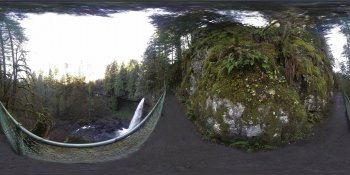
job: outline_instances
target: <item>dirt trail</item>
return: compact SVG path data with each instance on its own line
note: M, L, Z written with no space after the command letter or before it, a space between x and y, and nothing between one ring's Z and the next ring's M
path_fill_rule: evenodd
M350 132L347 120L345 116L345 109L343 99L340 93L336 93L332 107L329 113L329 117L324 120L313 138L305 142L286 146L274 151L268 151L253 153L247 153L236 149L232 149L224 146L207 142L202 140L191 122L186 119L184 108L179 103L173 94L167 94L162 116L154 132L149 139L140 150L125 159L103 163L93 164L65 164L45 162L34 160L14 154L5 140L5 136L0 134L0 175L11 174L48 174L52 175L57 174L80 174L84 175L95 174L166 174L248 174L269 174L273 173L286 174L345 174L350 171Z

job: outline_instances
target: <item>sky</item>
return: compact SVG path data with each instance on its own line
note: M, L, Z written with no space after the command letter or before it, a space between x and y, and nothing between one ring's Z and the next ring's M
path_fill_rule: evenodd
M25 15L28 16L19 22L24 29L25 34L29 40L26 43L25 48L29 51L27 56L29 65L33 71L47 74L50 68L59 70L57 79L68 72L74 75L85 75L87 81L104 78L105 66L115 60L119 63L126 62L131 59L141 60L148 43L155 31L155 27L150 22L149 16L155 13L160 14L166 14L167 12L157 9L149 9L144 11L134 11L112 14L111 17L89 16L76 16L72 15L51 13L37 14L31 13ZM260 27L267 24L264 18L257 12L250 12L228 11L229 15L235 16L236 12L245 17L236 21L249 25L254 25Z
M338 72L340 71L340 65L343 61L345 64L347 59L343 54L344 49L343 48L346 43L347 43L345 35L341 32L340 26L334 26L329 32L326 36L327 40L327 44L329 45L331 52L335 60L334 61L333 71Z
M24 32L29 40L26 43L25 47L29 52L27 56L29 65L35 72L43 71L44 75L48 73L49 68L57 68L60 76L66 72L76 75L85 75L88 80L95 80L104 77L106 65L115 60L119 63L126 62L131 59L141 60L148 43L155 31L155 27L149 23L150 19L147 17L153 13L149 11L132 11L127 12L112 14L111 17L87 16L78 16L63 14L48 13L40 14L27 14L28 17L20 21L21 26L25 28ZM66 64L69 64L66 70Z
M58 79L67 72L76 75L80 74L86 76L87 81L104 78L105 66L115 60L119 63L126 62L131 59L141 60L148 43L155 31L155 27L150 22L149 16L155 13L161 14L167 13L158 9L152 9L154 10L134 11L112 14L111 17L89 16L77 16L65 14L46 13L42 14L26 14L28 17L20 21L21 25L24 29L25 34L29 40L26 43L25 47L29 52L27 56L28 63L32 70L36 72L42 71L46 75L50 67L59 69ZM346 38L340 31L340 26L335 26L327 35L327 44L331 47L331 52L335 60L334 71L340 71L340 63L347 59L342 55L343 47L346 43ZM219 11L233 17L237 16L237 12L242 17L235 20L246 25L252 25L258 27L265 27L268 23L260 13L255 11Z
M264 27L268 25L268 21L266 19L263 14L257 11L239 10L222 10L218 12L219 14L228 15L232 17L234 21L247 25L262 28L260 27Z

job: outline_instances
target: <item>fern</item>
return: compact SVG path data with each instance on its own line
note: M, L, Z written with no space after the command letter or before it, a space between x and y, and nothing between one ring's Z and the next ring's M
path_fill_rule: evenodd
M243 69L249 67L253 67L254 65L258 65L262 71L266 73L270 79L274 79L276 76L274 75L278 72L273 71L270 64L269 59L269 58L259 52L250 50L248 49L240 49L238 58L235 58L234 54L230 53L222 62L220 66L220 75L225 73L229 75L236 69Z

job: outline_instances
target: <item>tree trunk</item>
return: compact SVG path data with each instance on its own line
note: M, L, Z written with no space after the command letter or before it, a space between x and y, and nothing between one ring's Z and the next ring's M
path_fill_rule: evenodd
M293 79L295 75L295 66L293 62L292 63L292 59L288 58L285 58L285 72L286 78L288 82L288 83L292 83L293 81Z
M7 29L10 41L10 45L12 61L13 72L12 73L13 78L12 81L13 82L12 89L12 96L13 100L12 101L12 105L14 105L16 97L17 89L17 59L15 55L13 39L13 37L9 27L7 25Z
M176 59L177 69L180 69L181 71L181 64L182 54L181 43L181 39L180 36L177 40L176 44L175 42L177 55ZM183 73L184 72L180 71L180 75L178 76L183 77Z
M2 29L0 27L0 43L1 51L2 63L1 67L2 65L2 72L3 70L2 75L0 70L1 82L0 80L1 86L0 84L1 91L1 95L4 96L5 94L5 88L6 72L6 64L5 49L3 35Z

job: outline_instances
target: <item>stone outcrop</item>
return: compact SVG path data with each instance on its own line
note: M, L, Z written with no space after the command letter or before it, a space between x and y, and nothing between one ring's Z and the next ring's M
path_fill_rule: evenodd
M248 40L244 41L247 45L234 43L230 46L225 35L215 34L223 38L217 38L213 41L208 40L209 36L198 44L194 43L196 47L192 48L185 64L186 76L183 80L180 89L189 95L187 106L189 110L193 110L193 118L202 132L226 142L233 142L237 140L251 140L266 144L282 144L297 140L303 137L310 128L309 119L309 113L322 112L327 105L333 85L333 79L328 61L324 53L315 43L316 37L309 34L311 39L307 40L298 38L290 41L292 54L294 61L294 76L291 80L287 80L286 73L281 71L284 65L278 61L281 55L277 46L270 42ZM250 33L234 27L232 34L238 29L242 38L249 38ZM251 44L256 46L253 48L249 48Z

